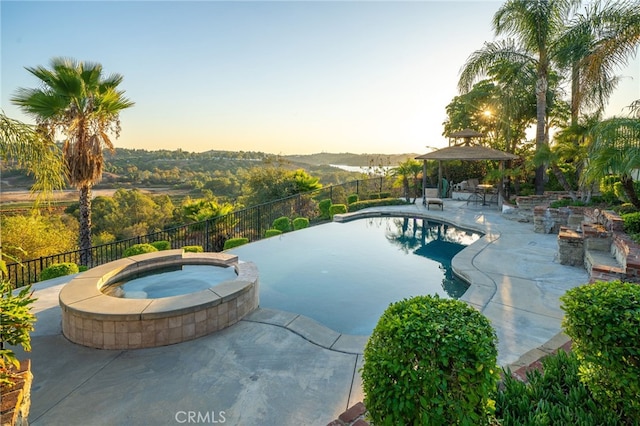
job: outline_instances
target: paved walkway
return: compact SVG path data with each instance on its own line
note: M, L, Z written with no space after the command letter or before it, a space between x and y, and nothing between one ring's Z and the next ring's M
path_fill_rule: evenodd
M34 309L38 318L32 340L33 352L19 356L32 358L34 379L30 420L32 425L161 425L198 423L244 425L325 425L363 397L358 370L362 364L362 351L366 338L341 335L297 314L261 308L228 329L196 340L175 345L141 350L96 350L72 344L62 336L58 292L70 277L63 277L35 285L37 301ZM568 289L589 281L585 269L557 264L557 235L534 234L533 225L505 220L495 207L468 206L463 202L446 200L444 211L427 210L420 205L386 207L382 210L440 219L457 226L484 232L485 237L459 253L453 261L453 269L473 284L462 299L475 306L491 320L499 339L499 365L507 366L551 339L560 331L562 314L558 298Z

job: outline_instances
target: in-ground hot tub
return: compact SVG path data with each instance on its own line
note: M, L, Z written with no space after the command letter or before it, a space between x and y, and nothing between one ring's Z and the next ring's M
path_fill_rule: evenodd
M258 270L252 262L239 262L237 256L223 253L185 253L181 250L168 250L129 257L93 268L77 276L62 288L59 299L62 310L62 326L65 337L71 341L85 346L104 349L133 349L168 345L194 339L222 329L237 322L259 306ZM212 287L191 293L161 298L133 299L115 297L105 294L102 290L116 283L157 270L180 265L199 265L234 266L237 275L235 279L212 284Z

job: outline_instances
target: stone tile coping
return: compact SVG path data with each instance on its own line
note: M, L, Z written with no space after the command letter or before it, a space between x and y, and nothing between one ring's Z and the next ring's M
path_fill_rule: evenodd
M361 355L364 351L365 344L370 336L341 334L303 315L285 311L269 309L261 307L244 317L243 321L260 323L272 325L284 328L300 336L306 340L323 348L343 353Z
M59 302L63 310L77 316L99 320L126 321L152 319L166 316L169 312L173 315L185 314L223 303L248 290L256 282L258 273L255 264L248 262L238 262L237 256L224 253L190 253L179 250L167 250L124 258L110 263L98 266L76 276L60 291ZM102 292L102 288L129 277L152 270L179 264L205 264L221 266L235 266L237 274L236 280L222 282L211 288L188 294L156 299L127 299L110 296Z

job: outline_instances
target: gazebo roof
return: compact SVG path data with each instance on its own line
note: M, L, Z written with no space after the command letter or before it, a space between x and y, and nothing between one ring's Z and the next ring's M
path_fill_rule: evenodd
M483 146L471 145L459 145L444 148L425 154L415 157L415 159L424 160L469 160L473 161L486 160L509 160L516 159L519 157L513 154Z

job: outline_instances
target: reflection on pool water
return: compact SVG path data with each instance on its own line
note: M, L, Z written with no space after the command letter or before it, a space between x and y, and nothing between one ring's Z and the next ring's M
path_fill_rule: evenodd
M260 277L260 306L298 313L309 317L340 333L359 335L369 335L389 303L416 295L435 294L448 298L460 298L467 288L467 284L452 275L451 259L467 245L480 238L480 234L417 218L401 217L378 217L339 223L334 222L289 233L245 245L227 252L256 263Z
M150 273L139 275L127 281L115 283L109 286L107 294L118 297L142 299L159 298L174 296L192 293L210 288L222 282L236 279L237 275L234 266L227 267L211 265L193 265L185 264L183 265L156 269Z

